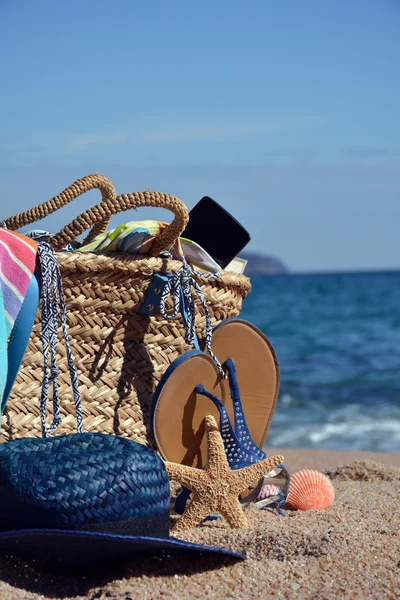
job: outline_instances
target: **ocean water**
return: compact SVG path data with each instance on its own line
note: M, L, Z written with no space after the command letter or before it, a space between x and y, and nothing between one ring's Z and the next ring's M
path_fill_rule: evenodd
M279 399L266 445L306 448L347 449L400 452L400 273L373 273L367 274L292 275L280 276L252 276L253 290L243 305L242 317L252 322L264 332L273 344L280 364L281 382Z

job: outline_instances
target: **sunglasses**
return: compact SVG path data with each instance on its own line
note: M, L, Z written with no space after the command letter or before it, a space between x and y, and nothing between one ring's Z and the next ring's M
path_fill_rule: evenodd
M289 489L290 480L290 476L286 468L282 465L267 474L254 486L244 498L241 498L241 503L247 505L252 504L255 509L263 509L267 507L275 507L280 515L286 516L280 508L285 504ZM276 486L279 490L279 492L264 499L257 500L261 491L265 485Z

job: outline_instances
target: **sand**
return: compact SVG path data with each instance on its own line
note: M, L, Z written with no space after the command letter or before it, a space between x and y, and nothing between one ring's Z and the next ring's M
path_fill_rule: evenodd
M326 511L288 512L285 519L272 510L260 511L250 509L246 511L249 522L248 530L231 530L222 522L209 523L180 536L192 541L223 546L245 553L248 559L242 563L207 557L192 559L151 558L94 570L48 567L5 559L0 560L0 598L17 600L38 598L73 599L195 599L290 598L311 599L400 598L400 454L297 450L279 450L292 472L301 468L313 468L325 471L332 479L336 492L336 502Z

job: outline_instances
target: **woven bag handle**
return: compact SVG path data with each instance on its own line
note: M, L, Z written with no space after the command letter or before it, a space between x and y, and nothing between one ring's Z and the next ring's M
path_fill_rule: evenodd
M50 240L53 246L57 251L75 239L83 232L96 223L103 223L107 221L114 215L127 210L142 207L157 207L167 209L174 213L175 217L171 224L166 227L164 231L157 236L151 247L150 254L155 257L163 250L171 247L184 230L189 220L188 209L182 201L173 196L159 192L149 191L119 195L115 200L110 199L96 205L83 213Z
M74 199L78 197L86 192L96 188L100 190L102 195L102 202L111 201L115 201L116 193L113 184L104 175L94 174L80 178L58 195L47 201L33 208L9 218L5 220L6 227L11 230L16 230L22 227L33 223L44 218L65 206ZM110 218L95 222L92 230L84 241L88 243L97 235L104 232L109 224Z

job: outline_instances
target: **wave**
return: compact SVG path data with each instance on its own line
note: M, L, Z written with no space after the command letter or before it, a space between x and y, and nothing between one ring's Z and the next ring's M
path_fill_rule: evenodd
M322 276L252 277L253 291L244 302L242 317L251 321L268 336L276 351L281 369L281 392L267 443L276 446L387 451L400 452L400 275L370 274L356 275L350 274L334 275Z
M380 406L367 406L363 403L353 403L330 408L325 405L314 402L300 402L288 394L284 394L278 403L278 407L273 420L267 441L268 446L355 450L363 450L393 452L400 452L400 407L383 401Z

